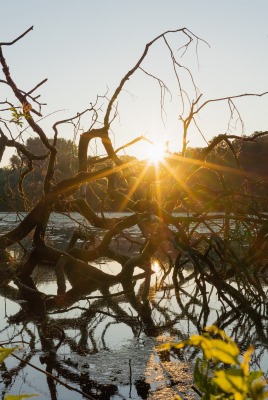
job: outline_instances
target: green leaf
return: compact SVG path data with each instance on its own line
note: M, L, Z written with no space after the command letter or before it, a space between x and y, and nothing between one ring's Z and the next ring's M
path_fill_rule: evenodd
M248 379L249 384L251 384L254 380L262 378L263 374L263 372L261 371L254 371L250 372Z
M254 380L250 387L250 393L252 398L258 400L263 400L267 398L268 397L268 393L266 390L265 392L266 381L257 379L259 380Z
M0 363L2 363L6 357L7 357L15 350L17 349L15 348L0 348Z
M199 358L198 357L195 364L194 373L194 381L198 388L201 392L206 392L208 387L207 375L203 372L206 371L206 370L208 363L206 360L202 360Z

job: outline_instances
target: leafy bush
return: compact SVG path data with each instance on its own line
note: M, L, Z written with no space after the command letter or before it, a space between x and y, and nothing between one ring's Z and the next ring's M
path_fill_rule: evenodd
M186 346L190 346L199 347L203 353L203 357L196 360L194 371L194 381L200 393L203 400L222 400L226 399L235 400L263 400L268 398L268 392L262 371L250 371L250 360L254 349L251 345L242 357L238 347L234 341L222 330L213 325L209 327L205 328L205 333L202 335L193 335L190 339L177 343L169 343L159 346L160 350L164 350L172 348L181 349Z

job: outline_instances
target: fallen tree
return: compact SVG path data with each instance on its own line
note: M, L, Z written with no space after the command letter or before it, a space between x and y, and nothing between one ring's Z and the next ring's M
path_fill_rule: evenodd
M16 149L21 165L18 183L18 192L24 202L28 199L24 189L24 179L34 171L34 163L46 160L46 169L43 173L43 194L16 227L0 237L0 245L2 265L13 265L8 249L15 244L20 244L24 251L20 260L13 260L16 268L6 272L7 280L14 278L21 292L29 301L37 296L43 305L43 298L36 288L31 276L37 265L48 264L57 271L58 295L65 296L65 305L78 299L81 295L121 281L127 291L138 277L134 273L136 266L144 271L139 277L145 278L143 301L148 301L150 277L152 273L152 257L163 257L173 271L174 284L179 292L184 264L192 265L198 285L205 290L206 282L218 287L219 296L233 306L226 296L226 292L240 305L244 298L238 290L226 282L226 278L244 282L248 295L255 300L265 296L257 273L266 266L266 255L267 216L263 211L263 205L267 199L267 184L263 176L261 180L242 169L239 163L238 150L232 142L255 142L258 138L266 136L268 132L258 132L248 137L231 134L219 134L195 155L187 153L187 140L190 124L198 126L196 118L204 108L216 102L226 102L230 109L230 119L236 117L243 123L235 102L239 99L250 96L264 97L268 92L235 95L203 101L190 70L179 62L169 40L170 36L179 35L186 39L181 51L186 52L193 43L205 42L186 28L164 32L148 43L136 64L127 72L110 98L106 95L101 97L106 101L106 108L101 123L99 116L100 112L99 99L87 109L70 118L56 122L53 126L54 136L51 141L37 118L41 117L42 105L36 91L46 82L46 78L28 91L19 88L13 78L3 51L6 46L13 46L33 29L33 26L11 42L0 42L0 57L4 78L0 82L10 89L12 98L1 102L0 135L0 152L1 158L7 146ZM161 88L161 110L164 110L164 92L169 90L163 81L143 69L142 64L152 46L162 40L169 52L179 90L182 110L178 117L182 125L182 150L180 154L171 154L168 150L160 164L152 164L150 160L144 161L133 160L125 161L118 155L118 151L146 138L140 137L115 150L110 137L111 126L118 115L118 99L127 82L139 69L149 78L154 78ZM70 123L76 125L88 113L91 117L90 127L80 135L78 147L78 172L57 182L55 175L58 153L58 127ZM48 228L50 216L54 213L77 213L83 216L89 226L105 231L96 245L88 232L77 231L64 251L48 245ZM103 207L98 214L93 210L87 193L89 184L104 180L107 184L103 186L103 198L117 199L123 209L131 211L131 216L106 218ZM23 137L25 133L24 124L40 139L46 154L33 154L24 145ZM117 261L123 269L116 275L108 274L89 264L102 257ZM218 149L225 150L234 158L231 166L223 160L221 164L215 164L209 156ZM106 152L105 156L88 157L88 151L91 140L100 139ZM191 102L183 85L180 73L183 69L191 80L195 99ZM115 243L120 239L135 247L135 251L122 251ZM214 176L213 183L203 181L199 174L204 169ZM127 233L135 226L140 240L135 240ZM80 237L88 244L87 249L76 246L76 242ZM230 185L229 174L241 177L235 185ZM264 194L261 202L254 191L258 185ZM66 293L65 276L69 279L72 289ZM220 205L221 214L211 215L211 211L215 211L215 205ZM243 303L247 311L252 311L249 300ZM20 130L15 140L12 131L14 126ZM117 185L119 177L123 185L122 191ZM27 247L23 244L25 237L29 239ZM183 211L184 215L173 214L178 210ZM109 159L110 166L102 164Z

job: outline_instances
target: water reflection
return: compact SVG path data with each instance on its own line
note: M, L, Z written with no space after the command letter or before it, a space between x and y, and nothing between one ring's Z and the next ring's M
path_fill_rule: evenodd
M204 261L204 257L188 248L188 259L179 251L171 252L168 246L163 246L162 253L156 253L152 261L152 269L135 269L133 279L120 278L120 265L115 261L100 259L91 264L101 271L118 277L102 284L87 279L76 289L68 281L60 292L55 269L48 265L35 268L33 275L13 284L10 275L0 286L0 294L2 301L0 324L0 345L19 347L14 356L9 358L1 365L1 397L8 393L40 393L42 399L62 400L67 398L78 399L84 398L105 399L171 399L178 393L183 398L196 397L192 389L192 366L197 353L195 349L158 353L156 346L160 343L185 339L193 333L201 333L204 326L215 324L226 330L244 351L252 342L256 349L253 358L254 365L267 373L268 369L267 354L268 337L267 324L267 285L257 277L251 277L251 284L230 277L222 278L221 271L208 270L205 264L218 254L208 249L205 254L211 255ZM56 239L66 246L69 229L61 231L59 226L52 227L61 234Z
M155 274L141 275L131 287L125 282L105 286L98 290L90 290L79 300L60 308L57 304L54 287L47 284L54 278L51 269L43 267L35 273L35 283L40 293L51 292L45 296L46 314L34 296L34 303L22 301L23 291L12 285L0 286L0 294L6 301L6 307L2 310L1 343L21 347L16 353L20 358L7 360L2 366L2 395L6 392L18 392L21 385L27 393L40 392L44 399L63 399L68 389L48 374L59 377L60 381L78 391L72 391L72 398L118 399L123 398L154 398L170 398L179 392L188 398L195 395L191 389L191 368L197 350L173 351L169 354L158 354L155 345L168 340L179 340L187 338L191 333L200 332L204 326L214 323L222 327L245 349L253 342L256 348L253 362L257 367L267 371L267 304L263 301L252 303L249 310L247 303L243 310L232 307L230 294L225 293L226 303L218 300L218 294L214 287L195 275L193 270L189 268L178 274L176 279L169 274L163 281L165 271L154 261ZM30 364L45 371L45 375L33 369ZM163 269L168 269L168 264L162 264ZM112 270L114 265L108 265Z

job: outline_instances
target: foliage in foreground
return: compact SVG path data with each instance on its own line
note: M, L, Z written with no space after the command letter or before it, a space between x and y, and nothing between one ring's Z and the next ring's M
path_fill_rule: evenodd
M268 398L268 392L262 371L250 371L250 359L255 347L250 346L243 356L235 342L223 331L214 325L205 328L205 333L202 335L192 335L190 339L176 343L169 343L159 346L160 350L168 350L172 348L181 349L188 346L200 347L203 353L203 358L197 358L194 371L194 382L200 392L201 396L203 400L222 400L226 399L235 400L263 400ZM14 348L0 348L0 364L16 349ZM20 395L7 395L4 400L21 400L25 398L33 397L38 395L32 394L24 394ZM174 400L181 398L177 396Z
M9 394L3 399L6 400L21 400L27 398L38 396L37 394L29 394L13 395ZM0 348L0 363L1 363L17 348Z
M172 348L181 349L186 346L200 347L203 353L203 358L197 358L194 371L194 381L201 395L203 400L221 399L242 400L246 399L261 400L268 398L268 391L266 387L266 382L263 378L263 371L250 371L250 359L255 347L250 346L243 356L241 355L238 347L234 341L223 331L213 325L205 329L204 335L192 335L190 339L177 343L168 343L160 346L161 351Z

